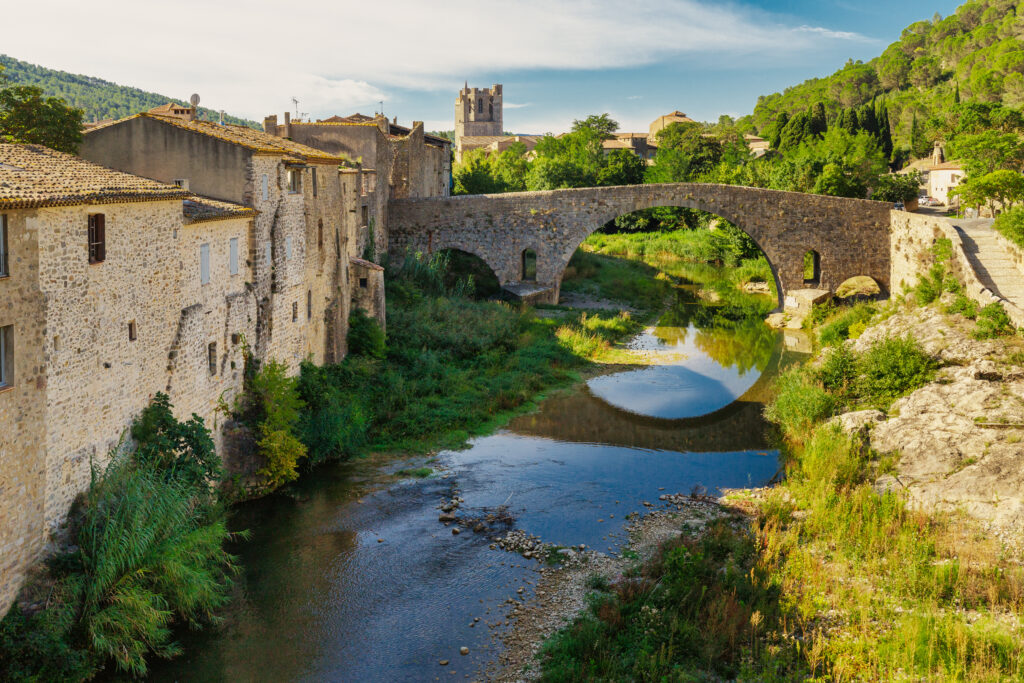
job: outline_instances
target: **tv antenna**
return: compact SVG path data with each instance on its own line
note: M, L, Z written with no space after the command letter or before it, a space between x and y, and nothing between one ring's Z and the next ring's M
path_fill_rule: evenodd
M299 118L299 113L298 109L299 105L299 101L297 97L294 96L293 95L291 99L294 105L296 118Z

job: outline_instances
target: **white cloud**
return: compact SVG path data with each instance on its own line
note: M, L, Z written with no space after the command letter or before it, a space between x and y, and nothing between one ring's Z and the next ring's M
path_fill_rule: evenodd
M532 106L532 103L519 103L503 102L502 107L505 109L517 109Z
M761 63L818 48L836 40L858 40L859 35L810 26L789 26L751 7L700 0L638 0L627 7L617 0L445 0L442 4L417 0L390 0L386 7L363 0L310 0L295 6L273 0L230 1L180 0L159 3L143 0L36 0L5 5L3 50L11 56L56 68L93 75L182 98L199 91L206 106L256 118L291 107L291 96L300 98L300 109L317 116L348 112L357 108L369 111L394 88L425 90L453 89L465 78L478 74L537 69L589 70L641 66L688 55L755 56Z

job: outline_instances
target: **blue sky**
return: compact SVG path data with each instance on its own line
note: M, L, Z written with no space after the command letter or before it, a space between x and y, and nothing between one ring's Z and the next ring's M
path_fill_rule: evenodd
M679 109L700 120L749 113L760 96L838 69L849 58L868 60L881 52L910 22L952 13L959 3L949 0L635 0L391 0L385 5L357 0L306 0L300 5L283 5L277 0L140 2L136 0L34 0L5 7L5 24L19 30L6 32L1 49L10 56L54 68L91 75L184 99L198 91L205 106L256 119L292 108L291 96L299 98L299 110L316 117L378 110L383 99L385 113L403 123L423 119L429 129L452 129L454 95L465 80L476 86L504 83L506 129L526 133L560 132L587 114L609 112L627 130L644 130L655 116ZM82 49L82 35L117 36Z

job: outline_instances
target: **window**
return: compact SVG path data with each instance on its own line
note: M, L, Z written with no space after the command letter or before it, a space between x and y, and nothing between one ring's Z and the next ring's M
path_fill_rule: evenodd
M269 179L267 174L262 174L261 179L261 183L262 199L265 201L269 199Z
M493 102L489 103L489 115L492 119L493 117Z
M209 374L214 377L217 373L217 346L216 342L211 342L208 346L208 362Z
M336 228L336 257L340 259L341 255L340 244L341 246L340 236L340 232L338 228Z
M311 169L312 191L313 196L316 197L318 193L318 187L317 168Z
M187 179L178 178L173 180L173 184L180 188L185 190L189 190L189 180Z
M200 247L200 270L201 284L205 285L210 282L210 248L209 244L202 244Z
M90 214L88 217L88 255L90 264L102 263L105 259L105 214Z
M289 169L287 172L287 179L289 192L294 193L298 193L301 188L301 169Z
M0 387L13 386L14 380L13 326L0 327Z
M318 247L321 252L323 249L324 238L323 237L323 221L321 218L318 222Z
M292 322L297 322L298 318L298 306L297 302L293 302L292 313Z
M292 239L289 235L285 240L285 244L286 258L290 260L292 257Z
M229 271L230 275L237 275L239 271L239 242L238 238L231 238L229 244Z
M362 210L362 221L361 225L364 227L368 225L368 207L364 205L361 210Z
M312 297L311 290L307 290L307 319L311 319L313 311L312 310Z
M129 341L137 341L137 329L135 321L128 321L128 333Z
M232 333L231 337L231 341L232 345L237 345L240 343L241 339L241 335L238 333Z
M478 98L477 107L477 111L482 114L483 110L483 102L482 98Z
M7 214L0 214L0 277L9 277L8 252L8 241Z
M536 263L537 259L535 250L527 249L522 252L522 281L536 281Z
M359 287L364 289L368 287L368 278L364 277L360 277L362 278L359 278Z
M804 254L803 263L803 281L805 285L816 285L820 283L821 275L820 256L816 251L810 250Z

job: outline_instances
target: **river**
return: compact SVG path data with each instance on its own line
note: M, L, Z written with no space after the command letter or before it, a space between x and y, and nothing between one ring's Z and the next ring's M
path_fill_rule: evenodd
M751 296L703 297L711 283L721 286L721 274L704 267L698 280L683 278L676 303L657 323L630 342L646 364L617 368L545 400L535 412L518 417L496 434L472 440L468 448L410 462L376 459L323 466L280 493L238 507L231 521L234 529L250 529L251 537L235 547L243 570L221 626L180 637L186 654L169 662L153 663L154 681L399 681L476 679L479 670L496 655L493 635L505 626L506 600L521 587L528 598L540 563L491 547L493 536L515 527L549 542L615 552L625 540L626 515L667 493L763 485L779 473L779 453L761 412L772 376L797 357L783 349L780 335L761 322L767 299ZM460 516L479 517L501 513L501 520L481 534L464 527L458 535L437 520L440 501L461 496ZM393 473L427 464L436 474L421 479Z

